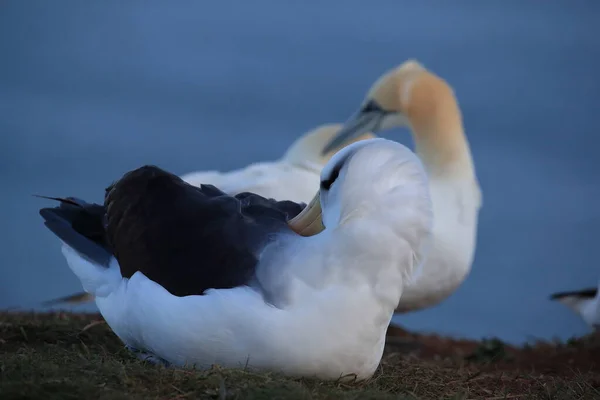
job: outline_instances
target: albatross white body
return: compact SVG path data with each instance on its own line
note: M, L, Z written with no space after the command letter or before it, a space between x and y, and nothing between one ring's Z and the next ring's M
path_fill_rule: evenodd
M423 258L432 226L432 211L426 175L418 158L406 146L384 139L372 139L352 144L334 155L321 173L321 187L316 205L321 207L325 231L307 238L288 232L262 249L254 280L247 285L228 289L209 289L204 295L174 296L138 271L129 280L122 277L115 258L109 269L95 265L64 244L63 251L69 265L81 281L86 291L96 296L96 304L109 325L126 345L176 365L203 368L216 364L226 367L244 367L266 369L295 376L314 376L324 379L337 379L350 373L361 379L369 378L379 365L385 342L385 333L406 282Z

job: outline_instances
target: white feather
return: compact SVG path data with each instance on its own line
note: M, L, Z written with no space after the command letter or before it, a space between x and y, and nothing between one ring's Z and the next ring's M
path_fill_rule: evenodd
M202 184L211 184L223 191L232 195L243 192L249 192L258 194L264 197L279 200L290 200L308 204L313 197L319 185L319 170L310 169L291 164L285 160L278 161L254 163L244 168L223 173L218 171L196 172L181 176L183 180L195 186Z

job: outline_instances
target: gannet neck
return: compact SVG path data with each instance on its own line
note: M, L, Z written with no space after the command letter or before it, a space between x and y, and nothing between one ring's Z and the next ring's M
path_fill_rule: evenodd
M430 175L443 174L472 174L473 165L470 150L464 131L461 111L452 87L443 79L427 69L415 60L408 60L397 67L383 74L373 85L366 97L365 103L361 109L364 115L370 112L369 103L373 105L373 115L379 114L380 122L377 126L380 130L408 124L412 131L417 151Z
M464 130L461 112L457 100L451 87L443 80L427 71L423 71L411 81L407 82L407 87L401 93L401 99L402 107L408 119L415 142L416 149L430 175L451 175L456 174L473 176L473 163L470 148Z

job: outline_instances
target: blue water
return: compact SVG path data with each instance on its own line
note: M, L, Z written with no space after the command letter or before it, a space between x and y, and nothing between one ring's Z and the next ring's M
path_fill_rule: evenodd
M344 121L355 110L368 86L384 71L414 56L453 84L460 101L484 196L476 257L471 275L459 291L442 305L419 313L395 317L395 321L410 328L469 337L494 336L517 343L532 338L565 338L587 332L585 324L565 308L546 299L552 291L595 286L600 274L598 255L600 187L598 183L600 131L596 126L600 107L600 3L596 1L443 1L414 2L394 0L368 2L355 0L289 2L258 0L252 2L64 1L59 2L4 0L0 8L0 176L3 188L0 203L1 230L0 307L39 307L39 302L82 289L64 261L56 238L42 225L37 209L48 204L30 194L72 195L100 202L105 186L128 170L150 162L180 174L195 170L239 168L253 161L277 158L299 134L321 123ZM412 145L409 134L402 130L389 132L388 137Z

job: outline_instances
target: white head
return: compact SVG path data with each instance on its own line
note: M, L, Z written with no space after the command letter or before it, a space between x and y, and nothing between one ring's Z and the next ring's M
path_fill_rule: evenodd
M382 207L390 195L400 190L410 194L424 206L429 206L429 192L427 186L427 178L420 161L413 152L406 147L399 143L383 139L372 139L351 144L334 155L330 161L323 169L321 173L320 199L324 214L325 226L334 226L342 224L354 217L379 210L391 211Z
M433 219L431 201L426 173L419 159L412 151L402 144L381 138L360 141L347 146L333 156L321 172L321 183L319 191L311 202L297 217L290 221L291 228L302 235L309 236L316 234L325 228L335 229L359 218L376 215L380 217L394 219L400 217L404 223L417 227L416 234L421 234L430 231Z

